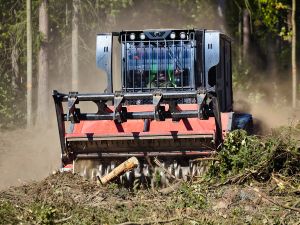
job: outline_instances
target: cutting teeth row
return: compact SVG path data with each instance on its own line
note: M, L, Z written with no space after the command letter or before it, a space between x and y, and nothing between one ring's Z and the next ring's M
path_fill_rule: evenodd
M133 170L125 172L116 182L125 186L131 187L137 184L149 187L165 187L176 180L182 180L187 181L198 177L203 175L207 171L208 165L208 161L204 161L196 162L190 161L187 166L182 166L176 160L171 162L162 162L158 167L157 165L151 166L148 164L139 164L139 166ZM87 179L93 180L97 180L97 176L101 177L111 172L119 163L113 161L110 163L102 163L98 161L84 159L86 160L77 160L74 164L74 172L78 173Z

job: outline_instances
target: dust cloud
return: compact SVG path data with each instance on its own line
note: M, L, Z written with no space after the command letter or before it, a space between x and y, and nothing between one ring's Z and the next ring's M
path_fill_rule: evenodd
M60 162L60 149L57 128L53 126L50 126L46 129L41 129L35 128L31 130L23 129L8 131L0 131L0 169L1 173L0 186L0 190L12 186L20 185L35 180L39 180L44 178L59 168Z
M253 116L255 124L258 128L259 134L268 134L273 128L277 128L281 126L291 125L292 126L296 125L300 120L300 115L299 110L293 109L291 99L286 93L290 93L291 83L288 79L284 81L278 82L271 82L267 78L265 81L261 81L260 84L255 84L251 87L251 91L239 90L234 91L234 111L246 113L251 113Z

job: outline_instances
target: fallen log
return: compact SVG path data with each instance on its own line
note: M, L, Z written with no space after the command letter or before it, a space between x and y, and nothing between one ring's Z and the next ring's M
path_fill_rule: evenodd
M139 162L137 158L136 157L132 157L130 158L115 168L109 173L102 177L98 177L99 180L101 184L105 185L106 184L110 181L116 178L126 172L131 170L135 168L139 165Z

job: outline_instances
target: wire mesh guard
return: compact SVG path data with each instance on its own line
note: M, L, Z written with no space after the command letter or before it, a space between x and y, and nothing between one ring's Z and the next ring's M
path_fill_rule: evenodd
M122 41L123 45L122 54L123 62L122 60L123 76L123 90L127 92L145 92L157 89L172 90L191 90L194 85L193 67L194 65L194 50L193 41L189 40L158 40L136 41L127 41L126 39Z

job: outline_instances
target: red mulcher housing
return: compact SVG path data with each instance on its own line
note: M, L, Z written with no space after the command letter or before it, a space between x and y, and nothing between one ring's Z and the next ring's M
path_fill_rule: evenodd
M97 94L84 94L73 92L65 94L53 90L53 95L55 104L62 152L62 166L67 168L71 164L74 171L79 172L86 177L93 178L97 175L102 176L110 171L119 163L132 156L136 156L140 163L139 167L121 177L121 183L131 183L136 177L153 185L156 174L160 175L159 181L164 184L169 181L160 170L153 165L152 160L155 156L161 160L162 164L169 172L178 177L184 179L201 173L200 169L195 162L196 158L208 156L214 154L222 144L224 135L235 128L252 129L252 115L233 113L231 58L231 43L229 38L218 31L213 31L197 29L181 30L165 30L124 31L116 33L97 34L97 47L96 56L97 66L106 72L108 82L106 92ZM114 36L118 36L121 47L121 75L122 90L114 92L112 82L112 49ZM82 101L93 101L99 109L96 113L83 113L78 106Z

